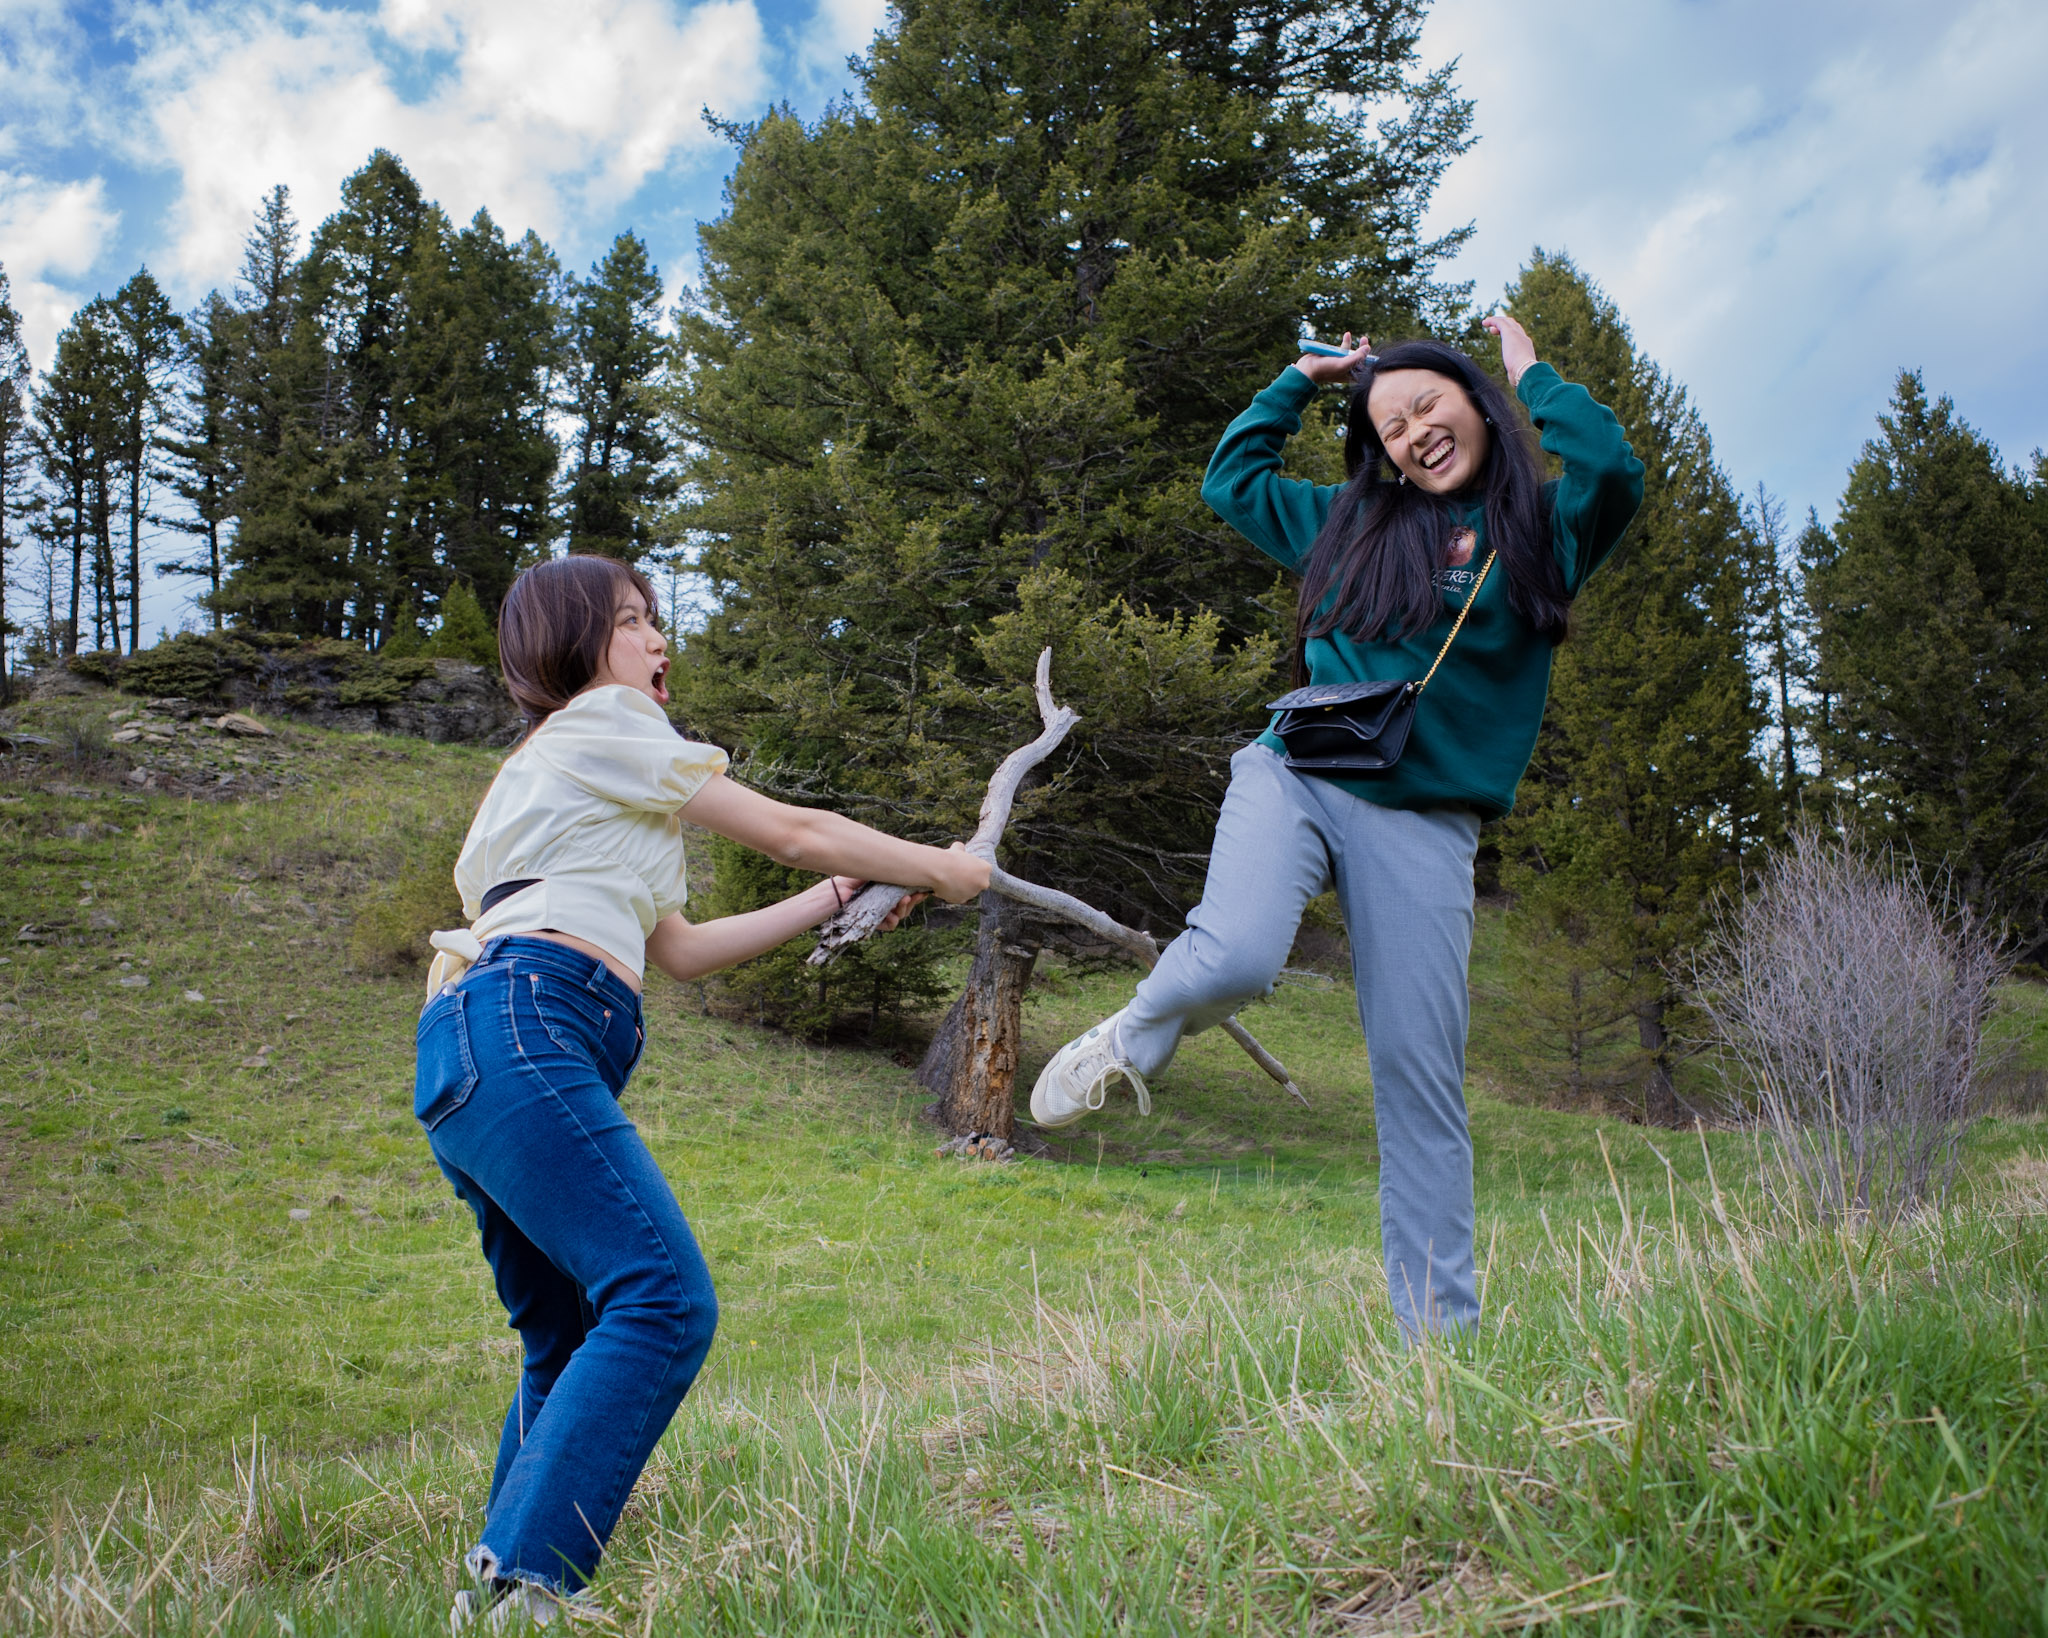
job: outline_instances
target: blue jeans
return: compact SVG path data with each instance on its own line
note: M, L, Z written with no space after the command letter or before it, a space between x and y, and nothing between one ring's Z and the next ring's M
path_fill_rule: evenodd
M1182 1036L1217 1025L1248 1000L1271 992L1309 900L1334 887L1351 944L1357 1004L1368 1048L1378 1145L1383 1253L1393 1309L1404 1334L1477 1324L1479 1315L1474 1253L1473 1153L1462 1087L1469 1004L1467 974L1474 920L1473 864L1480 821L1466 810L1406 811L1372 804L1323 779L1290 771L1275 752L1256 744L1237 752L1217 827L1202 901L1138 989L1118 1028L1118 1043L1138 1071L1149 1078L1167 1066Z
M640 998L600 962L545 939L510 937L490 941L480 960L428 1004L419 1023L415 1108L438 1164L475 1216L500 1299L525 1345L521 1378L504 1426L480 1543L467 1561L477 1575L532 1582L562 1593L588 1581L633 1486L707 1355L718 1315L709 1273L671 1188L616 1099L641 1053Z

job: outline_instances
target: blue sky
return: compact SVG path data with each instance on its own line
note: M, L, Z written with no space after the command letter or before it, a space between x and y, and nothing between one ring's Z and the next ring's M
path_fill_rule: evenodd
M1472 220L1479 230L1452 272L1495 296L1534 244L1568 251L1617 299L1644 350L1694 392L1733 480L1827 514L1901 367L1918 367L2015 461L2048 442L2047 343L2039 320L2048 304L2048 6L2027 0L1557 0L1438 0L1423 40L1429 63L1457 59L1482 140L1452 168L1433 213L1439 228ZM689 274L696 221L716 213L729 151L703 127L701 107L743 118L785 98L807 114L848 85L843 63L884 19L877 0L358 0L163 0L126 5L0 0L0 251L40 360L69 312L146 261L183 305L232 278L256 201L277 180L290 184L302 224L331 209L339 181L376 145L390 146L458 218L484 205L511 233L535 227L571 266L585 266L627 225L647 238L673 287ZM151 622L178 624L171 586Z

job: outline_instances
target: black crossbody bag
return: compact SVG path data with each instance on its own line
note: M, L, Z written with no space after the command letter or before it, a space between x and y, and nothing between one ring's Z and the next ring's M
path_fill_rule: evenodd
M1428 673L1420 680L1388 680L1310 686L1292 691L1269 704L1268 709L1279 713L1272 730L1287 746L1286 766L1292 770L1321 777L1338 777L1384 770L1397 763L1408 742L1420 696L1448 652L1478 596L1496 555L1490 551L1471 591Z

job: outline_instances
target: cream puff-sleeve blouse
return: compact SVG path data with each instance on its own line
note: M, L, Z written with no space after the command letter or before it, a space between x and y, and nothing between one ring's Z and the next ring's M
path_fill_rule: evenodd
M430 997L474 961L489 938L547 929L579 937L613 955L637 975L644 973L645 943L657 922L682 908L688 891L678 811L729 761L722 749L680 737L661 708L645 694L619 684L581 692L532 731L504 763L471 824L454 876L471 927L431 935L437 956L427 982ZM482 898L491 887L527 877L538 882L482 912Z

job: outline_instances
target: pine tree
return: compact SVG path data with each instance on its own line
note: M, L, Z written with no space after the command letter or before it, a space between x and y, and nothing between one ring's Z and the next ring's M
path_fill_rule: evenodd
M161 563L158 573L203 578L208 587L198 600L210 611L216 631L222 625L221 593L226 564L222 532L233 516L237 471L229 418L232 412L233 370L244 335L237 311L217 290L186 320L182 389L170 415L169 435L163 441L164 477L184 508L153 520L203 544L203 554L190 560Z
M440 599L440 621L433 636L412 651L431 657L459 659L496 668L498 661L497 639L489 618L476 596L465 583L458 581L451 585Z
M297 228L285 187L268 194L248 242L236 295L235 351L229 374L227 457L234 473L232 568L215 605L228 615L257 627L315 636L342 636L340 613L351 595L351 540L363 509L350 489L349 408L341 377L316 318L302 298Z
M328 433L341 460L340 498L347 505L352 542L345 590L328 612L324 625L333 633L370 641L382 633L384 604L392 589L392 532L399 524L405 379L402 355L407 304L406 288L431 207L400 160L380 148L342 184L340 207L314 231L304 265L297 272L300 305L332 347L333 386L324 399Z
M1825 788L1839 783L1841 771L1836 762L1838 739L1835 729L1835 699L1822 668L1819 647L1819 612L1815 600L1836 550L1834 539L1819 520L1817 509L1811 508L1793 549L1800 587L1802 642L1798 675L1806 696L1802 716L1818 764L1817 783Z
M730 132L740 149L723 216L703 231L703 285L679 322L680 365L664 396L688 451L676 529L694 534L720 607L685 647L671 681L694 728L747 751L749 778L927 836L945 835L974 810L989 769L1031 719L976 645L1034 570L1060 570L1079 591L1074 622L1054 638L1057 683L1068 637L1117 601L1163 620L1215 616L1214 641L1227 653L1281 631L1292 599L1277 573L1199 501L1200 476L1222 426L1293 356L1303 320L1323 331L1416 326L1451 309L1431 270L1451 243L1422 237L1419 217L1442 166L1464 147L1470 114L1446 77L1413 71L1421 4L1136 7L1091 0L907 0L859 69L864 100L805 126L783 112ZM1151 849L1145 872L1120 874L1093 852L1098 829L1040 830L1035 868L1133 918L1176 921L1197 889L1221 776L1200 760L1173 770L1167 806L1149 769L1092 762L1077 753L1063 765L1064 787ZM1258 692L1221 663L1223 695L1200 703L1203 721L1227 706L1241 732L1256 725Z
M1588 584L1574 609L1572 638L1555 653L1550 697L1534 759L1503 833L1504 877L1554 956L1571 943L1598 960L1586 970L1625 1003L1634 1021L1636 1106L1653 1123L1679 1119L1672 1014L1680 1002L1674 961L1697 935L1712 896L1739 884L1744 852L1757 843L1766 791L1751 752L1765 719L1747 664L1749 542L1736 496L1715 463L1708 431L1682 388L1637 353L1621 315L1567 258L1538 251L1509 292L1506 306L1529 329L1540 357L1613 409L1647 470L1642 511L1610 561ZM1542 988L1572 971L1547 961L1528 964L1525 982Z
M379 630L388 634L394 604L429 608L454 581L494 611L519 569L542 551L553 530L549 496L559 452L546 424L548 378L554 362L556 320L551 294L558 277L553 258L533 235L510 245L485 211L457 233L437 206L428 206L413 250L404 287L405 316L396 349L396 394L393 417L398 477L388 561L377 590L385 611Z
M641 240L630 232L620 234L587 279L572 281L569 296L569 331L560 408L574 420L573 467L561 503L570 550L636 561L663 543L658 526L659 511L676 495L680 480L669 463L674 450L653 391L669 349L660 327L662 290L659 273Z
M34 435L38 463L51 492L52 509L46 527L63 541L69 560L68 612L58 647L63 655L77 655L82 640L83 592L91 589L94 648L105 647L112 615L112 635L118 649L118 609L113 605L114 577L111 524L115 500L115 468L123 430L118 405L120 374L118 348L104 298L83 306L58 337L54 361L37 394Z
M519 568L543 552L553 531L549 494L559 453L547 424L550 376L557 363L556 263L535 235L510 244L485 212L457 231L393 156L381 150L344 184L341 208L317 228L302 261L285 190L274 190L251 239L236 313L220 315L228 356L222 466L234 521L233 570L214 602L228 614L263 625L380 645L428 610L460 579L493 610ZM188 481L202 497L208 480L193 464L205 441L183 443Z
M1851 472L1831 540L1814 543L1813 595L1819 631L1819 677L1832 702L1826 729L1830 765L1862 822L1877 834L1907 842L1923 863L1946 863L1971 906L2007 921L2032 953L2048 942L2048 552L2048 515L2039 468L2030 476L2005 470L1994 447L1960 418L1947 397L1930 400L1918 373L1901 373L1890 409Z
M1753 503L1745 505L1745 520L1751 545L1750 580L1752 609L1752 640L1767 703L1769 722L1762 760L1769 772L1775 812L1768 829L1773 840L1782 839L1787 821L1798 810L1803 781L1800 763L1801 744L1811 742L1810 732L1802 732L1813 665L1813 632L1798 545L1785 537L1784 505L1759 483Z
M18 542L10 527L29 513L28 469L33 447L31 431L31 365L23 339L20 315L12 304L9 280L4 268L0 268L0 702L12 698L12 679L7 644L20 627L7 617L6 593Z
M111 300L108 311L118 350L118 411L121 433L118 455L127 546L126 576L129 605L129 652L140 648L140 608L142 588L141 537L146 515L146 488L153 475L153 458L162 446L168 409L170 377L179 357L183 324L146 266L129 279Z

